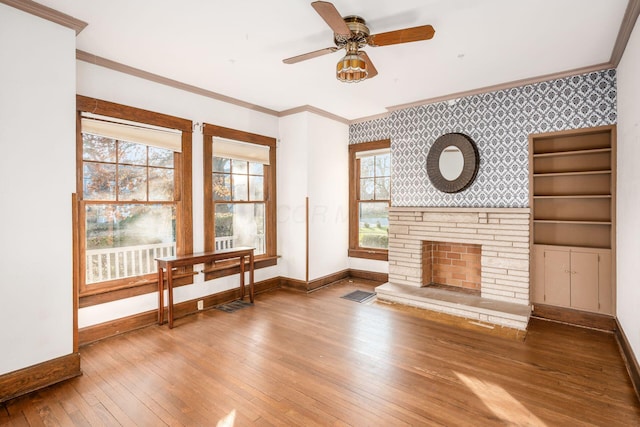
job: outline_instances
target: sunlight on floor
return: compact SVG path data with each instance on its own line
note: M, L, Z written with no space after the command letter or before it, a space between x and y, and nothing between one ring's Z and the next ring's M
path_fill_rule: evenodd
M532 413L500 386L489 382L483 381L477 378L467 376L461 373L455 372L458 377L495 415L512 425L521 426L545 426L546 424Z
M216 427L233 427L235 422L236 413L235 409L231 411L231 412L221 419L220 419L216 425Z

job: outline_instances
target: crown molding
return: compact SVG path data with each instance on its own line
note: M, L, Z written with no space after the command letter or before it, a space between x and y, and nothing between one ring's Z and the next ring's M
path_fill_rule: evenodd
M278 112L264 107L253 104L195 86L155 74L95 55L81 50L76 50L76 59L82 61L110 69L130 75L196 94L220 101L238 106L270 115L278 116Z
M640 13L640 0L629 0L618 34L612 53L610 61L613 67L617 67L621 59L637 20Z
M390 112L388 110L387 112L369 116L367 116L351 120L349 122L350 125L379 119L383 119L388 117L390 116Z
M74 30L77 36L88 24L87 23L71 16L58 11L30 0L0 0L0 2L15 8L63 26Z
M301 106L279 112L277 117L283 117L303 112L313 113L320 116L349 125L350 121L342 117L310 105Z
M616 68L609 62L590 66L529 78L503 83L455 93L408 103L387 107L387 110L391 112L413 107L440 102L457 99L465 97L518 87L571 76L612 68Z

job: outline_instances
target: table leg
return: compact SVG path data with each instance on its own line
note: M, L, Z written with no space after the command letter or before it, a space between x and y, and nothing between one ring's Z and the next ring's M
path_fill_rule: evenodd
M158 325L162 325L164 318L164 288L163 269L159 264L158 266L158 301L159 299L158 308Z
M172 269L171 265L167 264L167 279L168 301L168 317L169 329L173 328L173 298Z
M243 300L245 295L245 273L244 256L240 256L240 299Z
M249 262L250 288L249 292L250 296L250 302L253 303L254 301L254 254L252 250L249 256Z

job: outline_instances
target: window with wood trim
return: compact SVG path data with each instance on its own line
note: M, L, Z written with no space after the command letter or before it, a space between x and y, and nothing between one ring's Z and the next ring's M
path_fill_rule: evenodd
M355 257L382 260L388 260L388 209L390 205L391 193L391 170L390 139L349 145L349 152L350 181L349 196L349 257Z
M204 124L204 132L205 242L205 250L215 251L243 246L255 248L257 268L276 264L276 166L275 139L267 137L208 124ZM231 274L236 270L223 272L223 268L217 272L208 273L207 279L227 274Z
M147 287L149 293L157 289L157 267L154 258L192 252L191 207L191 121L85 97L77 96L78 117L77 158L78 229L77 256L80 297L110 292L112 300L142 293L131 288Z

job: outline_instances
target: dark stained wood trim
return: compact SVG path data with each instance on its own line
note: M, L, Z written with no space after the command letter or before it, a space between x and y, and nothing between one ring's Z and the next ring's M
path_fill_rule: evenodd
M205 215L204 223L205 251L215 251L214 203L212 191L212 137L218 137L261 145L269 147L269 164L265 169L265 177L266 243L265 254L257 257L256 268L261 268L265 266L276 265L270 261L261 262L260 257L264 260L277 259L277 183L276 179L277 173L276 138L211 124L203 123L203 168L204 198L203 203ZM215 276L206 275L207 280Z
M240 273L240 267L238 262L232 261L230 266L225 266L224 263L219 263L220 266L221 267L209 272L205 274L205 280L210 280ZM277 257L264 257L266 258L256 259L254 263L254 269L258 269L277 265ZM245 261L245 271L248 271L248 261Z
M284 287L299 291L306 292L307 292L307 284L308 283L303 280L294 279L290 278L281 278L281 283L282 287Z
M388 261L388 250L380 249L368 249L359 247L357 197L359 193L359 178L360 174L359 167L360 163L356 157L358 152L388 148L390 147L390 139L374 141L348 145L349 155L349 241L348 256L351 257Z
M628 373L638 398L640 401L640 366L631 346L617 318L615 320L616 326L615 333L618 344L619 345L621 354L627 368Z
M640 0L629 0L618 34L611 56L610 62L613 67L617 67L622 57L628 43L629 39L639 15L640 15Z
M326 286L339 280L345 279L349 277L349 271L350 270L346 269L317 279L312 280L307 283L307 291L310 292L318 289L322 287Z
M384 273L370 272L362 270L346 269L308 282L279 276L255 283L256 294L283 287L305 292L313 291L339 280L346 279L350 277L383 283L388 280L388 275ZM127 317L79 329L79 342L80 346L112 336L151 325L157 322L157 310L152 310ZM205 309L227 302L232 301L239 298L239 289L234 289L184 302L174 305L174 318L179 318L197 312L197 300L203 300ZM81 300L81 307L109 302L101 299L105 295L97 295L92 300L85 296L86 301ZM238 265L220 271L230 274L240 273ZM157 285L150 284L148 293L157 291ZM265 260L274 263L275 260ZM108 301L115 300L120 298L113 298ZM232 269L236 273L231 273Z
M4 402L11 399L80 375L81 375L80 360L80 354L75 352L68 355L57 358L12 372L6 374L0 375L0 402Z
M388 273L373 272L362 270L353 269L349 269L349 277L357 279L370 280L368 281L378 282L381 284L388 282Z
M103 115L115 118L179 130L183 132L193 133L193 122L190 120L125 105L80 95L76 95L76 109L79 111Z
M134 330L157 324L158 316L158 312L156 309L149 311L83 328L79 329L79 342L81 346L110 337ZM197 303L200 299L204 301L204 309L210 309L220 304L236 300L240 298L240 288L233 289L187 301L182 302L174 305L174 319L178 319L198 312ZM258 294L279 288L281 284L280 276L255 283L255 293Z
M181 90L223 102L266 114L274 116L278 115L277 111L253 104L228 96L188 84L139 69L105 58L80 50L76 50L76 59L82 61L116 71Z
M548 320L557 321L573 325L597 329L612 332L616 331L616 321L615 317L597 313L593 313L572 309L536 303L533 306L532 316Z
M73 289L72 293L73 303L73 352L78 353L78 319L79 297L79 264L78 260L79 254L79 248L78 243L79 239L78 226L78 209L77 194L73 192L71 201L72 207L72 257L73 261L72 274L72 285Z
M0 2L25 12L74 30L77 36L88 24L87 23L71 16L30 0L0 0Z

